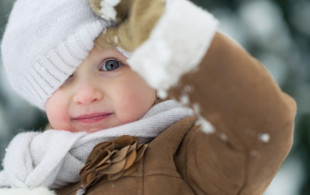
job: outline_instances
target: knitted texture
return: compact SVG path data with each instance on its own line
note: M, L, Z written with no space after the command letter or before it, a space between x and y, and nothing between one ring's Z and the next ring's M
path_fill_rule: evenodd
M10 15L1 46L3 63L9 81L13 89L32 104L44 110L44 107L47 100L64 82L76 69L87 56L89 52L94 46L94 39L110 24L94 14L87 0L68 0L64 1L46 0L42 1L36 0L17 0Z

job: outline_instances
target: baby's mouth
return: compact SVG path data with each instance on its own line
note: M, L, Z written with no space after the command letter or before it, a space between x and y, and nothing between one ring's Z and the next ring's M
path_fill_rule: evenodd
M98 122L103 120L112 115L112 113L94 113L90 114L87 114L78 116L73 118L74 121L80 122L86 124L90 124Z

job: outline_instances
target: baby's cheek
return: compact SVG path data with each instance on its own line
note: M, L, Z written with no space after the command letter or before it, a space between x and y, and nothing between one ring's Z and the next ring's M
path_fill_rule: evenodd
M128 118L130 118L132 122L133 121L140 119L150 108L155 100L155 96L152 96L150 91L146 89L142 90L143 89L137 89L131 92L129 96L127 96L127 101L125 106L124 104L124 106L128 112Z
M51 107L47 107L46 111L49 122L53 128L53 129L62 130L67 130L71 129L70 126L70 118L68 115L68 111L64 108L66 108L65 105L56 104L52 104ZM47 109L50 108L52 109Z
M126 88L125 88L116 95L117 97L116 99L114 96L114 106L116 106L118 115L119 116L122 123L126 123L131 122L137 120L140 115L140 107L143 106L140 101L139 98L140 98L139 95L136 90L135 90L129 86Z
M60 113L59 111L57 115L57 113L52 113L48 115L48 118L50 123L54 130L55 129L64 129L65 119Z

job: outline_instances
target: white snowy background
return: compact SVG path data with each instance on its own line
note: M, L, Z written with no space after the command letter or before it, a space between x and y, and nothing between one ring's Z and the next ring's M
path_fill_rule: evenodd
M259 59L271 73L275 79L283 89L285 91L295 98L298 104L298 116L296 122L295 141L294 148L270 186L265 195L303 195L310 194L310 171L307 165L310 160L310 121L310 101L310 0L194 0L194 2L203 6L214 14L220 20L220 30L235 39L253 55ZM0 61L0 159L2 159L7 145L10 139L17 133L27 130L42 129L46 123L46 118L44 114L21 99L14 94L9 87L7 82ZM0 0L0 41L6 23L9 12L15 0Z

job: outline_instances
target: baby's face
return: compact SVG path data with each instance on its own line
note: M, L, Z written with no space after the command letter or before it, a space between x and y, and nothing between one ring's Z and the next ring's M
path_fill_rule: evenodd
M54 129L65 130L76 132L84 131L93 132L117 126L137 120L143 116L148 111L155 101L155 90L149 87L141 77L136 72L132 71L126 63L126 57L114 48L100 49L95 47L74 73L48 100L46 104L46 112L50 123Z

